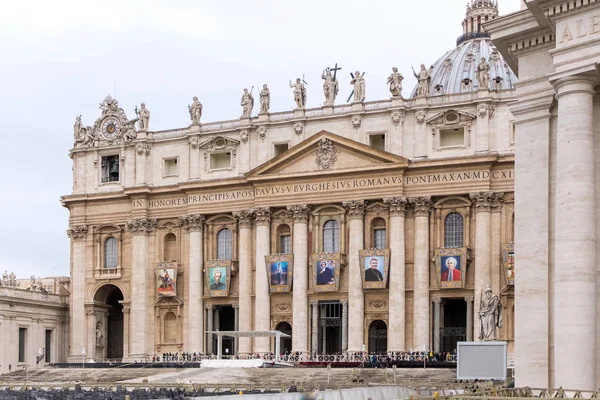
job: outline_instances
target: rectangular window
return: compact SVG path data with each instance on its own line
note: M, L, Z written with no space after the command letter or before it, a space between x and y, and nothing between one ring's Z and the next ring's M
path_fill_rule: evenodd
M383 134L371 134L373 135L369 135L369 144L370 146L379 150L385 151L385 135Z
M374 232L374 248L377 249L385 249L386 247L386 229L375 229Z
M111 156L102 156L101 161L101 166L102 180L101 178L102 183L113 182L119 182L119 155L113 155Z
M23 363L25 362L25 358L26 338L27 328L19 328L18 345L18 362Z
M284 235L280 236L280 246L279 253L284 254L291 254L291 236L289 235Z
M230 151L225 153L216 153L210 155L210 166L211 170L226 169L231 167L231 155Z
M275 157L278 156L283 153L289 149L289 145L288 143L285 143L281 144L275 144L274 147L274 155Z
M45 362L50 363L51 361L51 354L52 334L53 330L46 330L45 333Z
M178 161L177 157L172 159L165 159L164 161L163 172L163 176L166 177L173 176L177 176L178 174Z
M453 129L440 130L440 147L463 146L465 145L464 132L464 128L455 128Z

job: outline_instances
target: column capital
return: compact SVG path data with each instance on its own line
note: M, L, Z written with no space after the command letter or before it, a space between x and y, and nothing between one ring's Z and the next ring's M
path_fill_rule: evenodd
M341 303L343 307L347 307L348 303L348 299L344 299L340 300L340 302Z
M474 296L465 296L464 299L467 303L475 301L474 300Z
M155 230L158 224L157 219L138 218L140 219L135 219L128 221L126 225L128 230L134 235L145 235Z
M441 296L432 296L432 301L435 303L441 304L442 299Z
M314 300L310 302L311 306L315 307L318 306L319 302L315 300Z
M291 212L292 214L292 219L293 219L295 223L307 223L308 221L309 211L310 211L308 206L304 204L305 205L295 205L287 206L287 210Z
M191 214L185 215L180 217L180 222L182 226L186 229L190 231L201 231L205 220L205 216L201 214Z
M476 212L489 212L494 202L494 192L489 191L487 192L482 192L470 193L469 197L472 201Z
M241 229L242 228L251 228L254 214L254 210L250 209L251 210L244 210L233 214L236 218Z
M86 235L87 235L88 227L85 225L71 225L67 230L67 236L72 239L75 240L81 239L85 239Z
M212 311L213 310L213 306L212 304L210 305L205 305L205 309L208 311Z
M348 201L341 202L346 209L350 219L362 219L364 218L366 202L363 200L352 200Z
M421 197L409 198L409 202L413 207L415 212L415 216L428 216L432 207L433 203L430 196L425 197Z
M552 84L556 91L556 99L559 100L563 96L567 94L578 93L587 93L593 95L595 95L594 87L597 85L598 81L596 77L596 71L590 74L581 74L559 78L553 81Z
M256 225L270 225L271 219L271 211L269 207L265 207L263 208L258 208L254 210L254 217Z
M238 303L234 303L233 305L232 303L232 307L234 310L238 310L239 309L239 305Z
M491 206L491 210L494 212L500 212L501 210L501 206L504 201L504 193L502 192L497 192L493 194Z
M383 198L384 204L389 206L391 216L403 216L405 215L408 203L408 199L404 196L399 196L395 197Z

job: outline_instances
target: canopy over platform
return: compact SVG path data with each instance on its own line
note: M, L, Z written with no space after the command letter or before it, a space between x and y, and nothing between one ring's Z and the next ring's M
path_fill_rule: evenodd
M234 337L276 337L275 346L276 346L275 353L276 360L279 361L280 353L280 342L281 338L289 338L292 336L279 331L206 331L206 333L217 335L217 359L222 359L222 352L221 345L223 336Z

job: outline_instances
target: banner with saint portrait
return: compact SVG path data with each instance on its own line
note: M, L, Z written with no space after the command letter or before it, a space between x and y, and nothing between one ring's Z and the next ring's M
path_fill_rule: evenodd
M467 248L439 248L435 250L434 255L438 281L440 289L464 288L465 282L467 259Z
M177 262L159 262L156 266L156 288L158 296L176 296L177 294L176 288L177 274L177 269L178 265Z
M508 243L502 246L502 257L505 274L507 285L514 285L515 279L515 275L514 252L514 243Z
M210 260L206 262L205 269L205 273L206 275L205 280L209 296L214 297L227 297L229 293L230 278L231 270L231 260Z
M267 275L270 288L270 293L287 292L291 292L293 269L293 255L289 254L274 254L265 256L265 259Z
M390 249L368 249L359 251L360 265L362 266L361 273L363 289L385 289L387 285L390 255Z
M341 263L341 255L338 253L319 253L317 254L313 254L312 261L314 268L313 280L314 292L335 292L339 290L340 271Z

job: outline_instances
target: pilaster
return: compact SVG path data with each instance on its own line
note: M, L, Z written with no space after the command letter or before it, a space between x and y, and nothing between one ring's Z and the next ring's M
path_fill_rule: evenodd
M71 258L71 284L72 292L70 308L70 347L69 362L81 362L82 356L80 352L82 348L86 347L85 338L85 311L84 307L85 297L85 270L86 248L86 240L88 229L87 225L71 225L67 231L67 234L71 240L72 257Z

